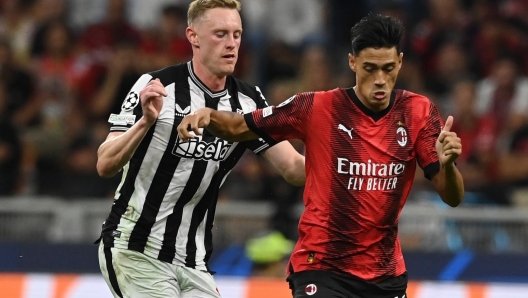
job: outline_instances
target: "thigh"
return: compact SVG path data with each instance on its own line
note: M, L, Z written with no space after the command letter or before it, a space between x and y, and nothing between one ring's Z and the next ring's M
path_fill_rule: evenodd
M111 248L113 259L113 265L117 281L122 294L124 298L176 298L180 297L180 289L178 281L174 273L172 272L169 264L147 256L141 253L135 251L123 249Z
M180 281L181 291L181 298L219 298L221 297L218 291L216 284L213 277L210 273L198 270L192 268L182 267L179 266L177 269L177 276Z

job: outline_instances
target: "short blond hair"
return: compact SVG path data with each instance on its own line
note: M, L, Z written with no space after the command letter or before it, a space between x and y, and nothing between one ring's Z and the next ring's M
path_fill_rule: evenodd
M240 12L241 7L241 3L237 0L195 0L190 3L187 15L188 24L190 27L192 23L199 18L204 15L206 11L215 8L222 8L235 9Z

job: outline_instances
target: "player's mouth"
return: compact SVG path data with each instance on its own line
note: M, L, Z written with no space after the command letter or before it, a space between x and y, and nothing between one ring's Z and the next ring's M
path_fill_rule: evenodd
M226 54L228 55L223 55L222 58L228 60L230 62L234 62L236 60L236 56L233 54Z
M378 91L373 93L373 97L378 100L382 100L386 98L387 94L387 92L383 91Z

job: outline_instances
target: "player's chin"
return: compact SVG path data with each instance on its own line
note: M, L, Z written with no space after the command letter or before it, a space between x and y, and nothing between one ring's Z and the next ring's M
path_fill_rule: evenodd
M374 107L385 108L387 105L389 101L389 97L381 99L379 98L371 97L370 100L370 104Z
M221 69L218 69L220 74L225 75L231 75L235 70L235 64L224 64L219 68Z

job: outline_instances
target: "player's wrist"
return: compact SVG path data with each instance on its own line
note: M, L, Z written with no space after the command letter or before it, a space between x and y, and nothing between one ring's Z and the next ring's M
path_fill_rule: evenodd
M150 119L145 116L142 116L137 123L138 126L146 128L150 128L156 121L156 119Z
M447 171L451 171L455 169L455 165L456 165L455 161L449 161L442 164L441 162L441 166Z

